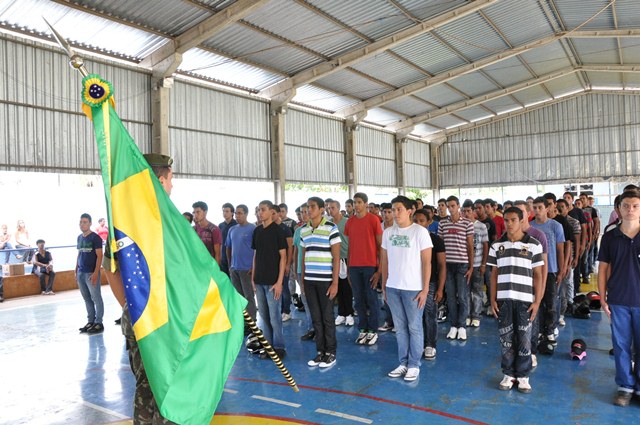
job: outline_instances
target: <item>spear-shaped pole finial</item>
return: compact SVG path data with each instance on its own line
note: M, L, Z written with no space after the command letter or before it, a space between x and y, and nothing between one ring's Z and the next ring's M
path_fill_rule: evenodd
M69 63L71 67L78 70L85 78L89 73L84 66L84 62L83 58L78 55L64 37L58 33L50 23L43 17L43 19L49 27L54 37L62 49L66 52L70 59Z

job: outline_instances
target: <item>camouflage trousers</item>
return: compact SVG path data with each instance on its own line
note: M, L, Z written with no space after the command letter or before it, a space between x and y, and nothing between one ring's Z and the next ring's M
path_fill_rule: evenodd
M133 425L157 425L174 424L174 423L162 417L160 413L149 383L136 339L128 335L126 339L130 364L136 380L136 387L134 397L134 406Z

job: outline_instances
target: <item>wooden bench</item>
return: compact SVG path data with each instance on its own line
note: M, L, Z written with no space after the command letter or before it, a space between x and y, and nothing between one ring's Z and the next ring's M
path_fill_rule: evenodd
M3 283L4 287L4 298L7 299L35 295L41 294L39 279L35 274L26 274L19 276L12 276L4 277ZM60 292L74 289L78 289L74 271L56 271L53 292ZM102 285L108 284L104 273L101 273L101 281Z

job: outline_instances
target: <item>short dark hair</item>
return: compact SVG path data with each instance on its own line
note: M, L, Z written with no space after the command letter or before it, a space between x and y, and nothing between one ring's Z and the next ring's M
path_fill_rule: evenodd
M383 210L386 209L392 209L392 204L390 203L383 203L382 202L381 207Z
M539 196L540 197L536 197L533 202L534 204L539 203L545 204L544 205L545 207L549 207L549 203L547 199L543 197Z
M508 205L512 205L512 206L514 205L513 201L509 200L505 200L507 201L504 201L503 205L505 206Z
M445 198L441 198L437 201L438 205L440 203L445 203L446 205L447 200Z
M407 210L412 209L412 200L411 200L405 196L401 195L397 196L391 200L391 204L397 203L401 203Z
M636 190L626 190L628 191L624 191L620 196L620 206L624 199L635 198L640 198L640 193Z
M189 212L183 212L182 215L186 217L189 221L189 223L192 223L193 221L193 214Z
M474 203L473 202L471 199L465 199L462 206L464 208L473 208Z
M235 211L235 210L234 206L230 203L225 203L222 205L222 209L229 208L233 214Z
M355 194L354 193L354 198L358 198L362 200L364 203L368 203L368 197L365 193L359 192Z
M90 223L92 222L92 218L91 215L87 213L83 213L82 215L81 213L80 219L87 218Z
M564 197L564 196L568 194L571 198L573 200L575 196L572 192L568 191L567 191L563 193L563 199Z
M341 205L340 202L334 199L332 199L328 202L336 204L338 209L340 209Z
M484 207L485 205L485 201L482 199L478 199L474 201L474 205L478 204Z
M520 221L521 220L523 219L523 213L521 209L514 206L514 207L507 208L504 212L504 215L511 213L513 213L517 215ZM535 199L534 202L535 204Z
M347 201L345 203L346 205L349 204L353 206L354 203L353 199L347 199Z
M446 199L445 203L447 203L451 201L455 201L458 205L460 204L459 199L459 198L453 195L451 195Z
M288 213L288 207L286 203L280 203L279 206L281 210L283 209L287 211Z
M315 196L313 197L308 198L307 205L309 201L310 202L314 202L317 204L318 208L325 208L325 202L322 198Z
M418 209L418 204L417 200L411 200L413 210L414 209Z
M422 202L424 201L420 198L416 198L415 201L418 202L418 201Z
M617 195L614 200L614 207L615 207L619 208L621 204L621 195Z
M279 213L281 210L279 205L275 204L272 205L274 206L270 209L272 209L277 213Z
M45 244L44 243L46 242L42 239L38 239L36 242L36 246L37 245L41 243Z
M485 207L488 203L491 207L495 207L496 206L496 202L492 199L491 198L487 198L486 200L485 198Z
M202 201L198 201L192 204L192 206L193 209L199 208L206 212L208 211L208 205L204 202Z
M562 204L566 206L567 208L569 207L569 203L563 198L558 198L560 199L557 199L556 203L558 204Z
M626 192L630 190L637 190L638 188L639 187L633 184L629 184L624 187L623 192Z
M532 200L533 202L534 198L531 196L527 196L526 201Z
M421 208L423 209L419 209L414 212L414 217L419 214L421 214L427 217L427 213L425 208Z
M267 200L264 200L259 203L259 207L260 205L264 205L268 207L268 209L274 209L274 205L271 201Z
M528 203L526 201L522 200L516 200L513 204L513 206L517 206L522 205L526 207L528 207Z
M432 212L433 213L435 212L435 208L433 206L429 205L424 205L423 208L423 210L428 210Z
M546 199L551 200L554 202L558 201L556 195L550 192L547 193L546 193L542 196Z
M244 210L242 211L246 214L248 214L248 207L244 204L239 204L236 208L236 210Z

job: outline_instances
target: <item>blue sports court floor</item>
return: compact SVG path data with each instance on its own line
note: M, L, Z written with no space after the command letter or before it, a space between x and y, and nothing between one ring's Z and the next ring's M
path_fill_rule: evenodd
M634 400L628 408L614 407L611 402L617 386L613 383L614 363L608 351L611 346L608 319L596 311L590 320L567 319L567 326L561 330L557 351L552 357L539 356L539 365L531 374L532 393L504 392L496 388L501 377L497 327L494 319L484 318L479 329L470 329L467 342L448 341L444 337L449 327L441 325L436 361L423 362L419 379L412 383L386 377L386 373L397 365L396 343L393 333L382 334L376 347L355 346L356 328L338 327L338 362L326 371L308 367L305 362L316 354L314 342L301 342L303 313L297 313L284 325L288 354L285 363L300 386L300 393L294 393L270 360L261 360L242 349L232 372L213 423L222 424L316 423L321 424L543 424L637 424L640 402ZM0 424L79 424L130 423L134 382L119 327L112 323L118 315L118 306L107 287L103 287L106 309L104 334L90 336L76 330L85 323L84 303L77 291L7 301L0 305ZM571 361L568 353L571 339L581 337L588 343L588 355L583 362Z

